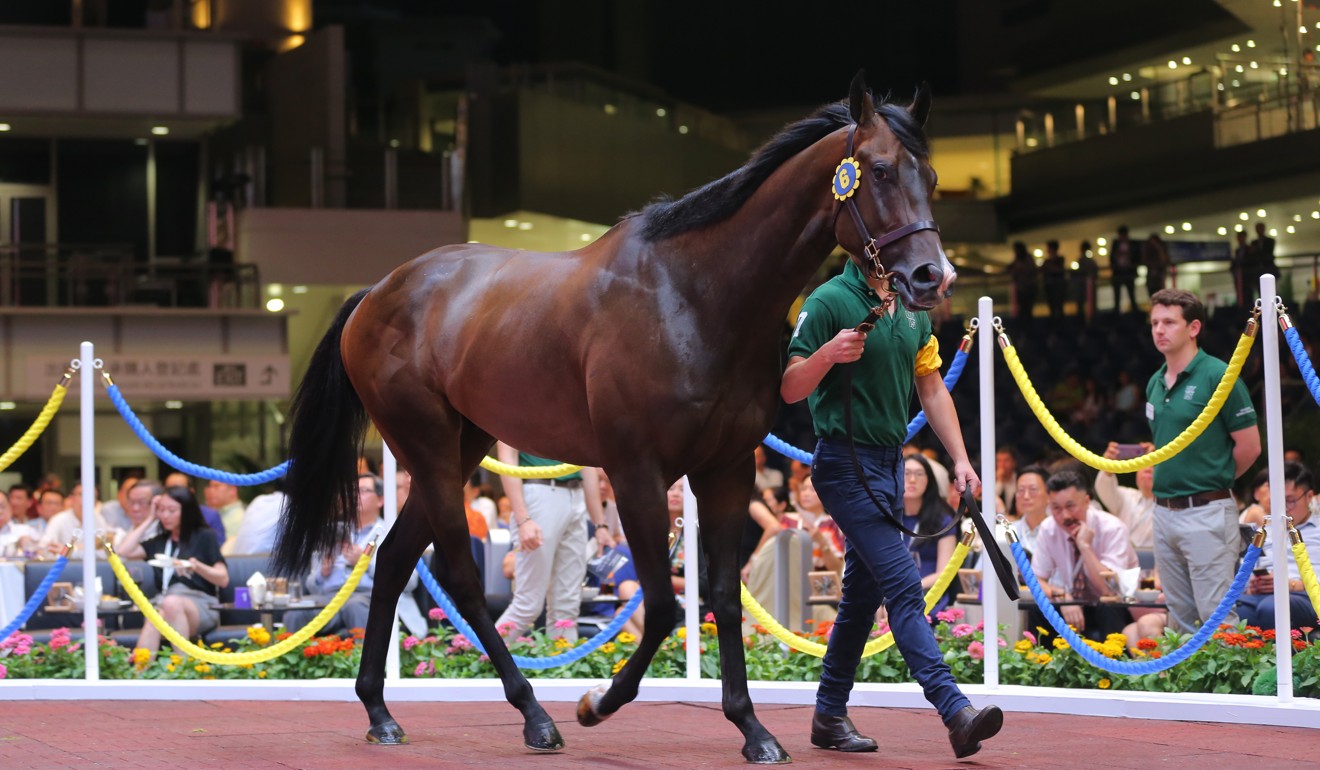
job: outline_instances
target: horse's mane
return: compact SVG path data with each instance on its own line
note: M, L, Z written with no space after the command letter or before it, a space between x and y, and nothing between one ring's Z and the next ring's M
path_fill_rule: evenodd
M690 192L677 200L664 196L652 202L635 214L641 218L641 234L647 240L654 241L674 236L722 221L733 215L774 171L789 159L834 131L852 123L848 103L844 101L823 106L806 118L788 125L755 152L746 164L727 175ZM903 146L919 158L926 159L929 154L929 145L923 128L905 107L886 100L876 103L876 110Z

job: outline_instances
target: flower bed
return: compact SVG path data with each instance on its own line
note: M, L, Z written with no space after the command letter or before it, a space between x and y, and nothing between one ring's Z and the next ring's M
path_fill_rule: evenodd
M1242 625L1221 627L1201 651L1185 662L1163 673L1138 676L1111 675L1088 664L1064 641L1039 627L1011 645L1000 638L1000 682L1006 684L1053 687L1115 689L1167 692L1273 693L1275 633ZM130 651L101 636L101 677L107 679L306 679L355 677L361 660L360 628L346 638L333 636L310 640L299 650L264 663L236 666L211 665L167 652L153 658L144 650ZM403 638L401 657L404 677L452 679L495 678L490 661L464 637L443 624L443 614L433 609L435 625L427 636ZM18 633L0 645L0 678L83 678L85 669L81 644L72 642L67 629L57 629L48 644L34 644L31 637ZM790 651L758 626L742 640L750 681L819 681L821 658ZM960 608L938 613L934 626L937 640L957 682L983 682L985 642L983 625L968 625ZM616 673L636 650L638 640L625 632L575 663L541 670L524 670L528 677L606 679ZM1120 634L1088 645L1113 659L1160 658L1183 644L1189 636L1168 632L1160 638L1142 640L1136 650L1128 651ZM1320 650L1293 631L1295 695L1320 698ZM912 681L897 647L893 646L860 662L858 682L895 683ZM647 673L653 677L682 677L685 673L687 630L680 628L662 644ZM509 644L513 654L534 658L554 657L587 640L573 642L535 631ZM719 678L717 629L709 616L700 629L702 677ZM211 645L219 651L256 651L284 638L253 626L245 638L232 645ZM825 643L832 623L816 623L808 637ZM877 637L887 629L877 628L872 634Z

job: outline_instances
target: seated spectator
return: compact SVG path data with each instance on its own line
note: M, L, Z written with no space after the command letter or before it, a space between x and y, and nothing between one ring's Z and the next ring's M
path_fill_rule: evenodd
M1287 463L1284 468L1286 512L1293 518L1293 524L1301 536L1313 565L1320 564L1320 528L1311 516L1310 505L1314 495L1312 473L1300 463ZM1274 575L1273 549L1265 548L1257 563L1257 572L1250 581L1245 594L1240 597L1237 607L1238 614L1249 624L1264 629L1275 629ZM1292 550L1287 548L1287 561L1290 613L1292 628L1314 628L1318 625L1316 612L1307 595Z
M479 496L479 488L474 477L464 484L463 491L465 512L469 533L473 536L485 541L489 539L489 532L490 522L494 520L496 511L493 501L486 497Z
M207 505L217 510L220 515L224 532L235 532L239 530L244 512L244 507L239 497L238 488L234 485L215 480L210 480L205 490L205 497Z
M225 544L228 534L224 526L221 516L217 510L207 505L201 505L203 517L207 524L216 534L219 542ZM183 486L196 496L196 491L189 477L184 473L175 471L167 475L163 481L166 488L173 486Z
M598 469L599 484L601 500L602 514L612 536L617 544L623 544L626 539L619 516L615 491L607 475L603 469ZM506 496L501 496L497 502L497 526L507 528L508 517L512 511L512 507Z
M165 489L155 480L141 479L135 482L127 494L125 512L130 525L116 537L116 549L126 539L129 533L144 523L149 524L142 539L149 539L159 533L159 524L151 514L152 500Z
M1120 633L1132 618L1124 605L1101 605L1101 597L1117 594L1101 573L1139 567L1138 560L1123 522L1109 514L1092 509L1085 479L1076 471L1062 471L1051 476L1046 484L1051 517L1041 525L1031 566L1051 600L1077 601L1084 604L1067 604L1059 608L1062 617L1079 632L1092 639L1103 640L1109 633ZM1044 625L1043 615L1036 609L1031 611L1028 625Z
M1153 491L1154 471L1152 467L1136 471L1136 489L1119 486L1116 475L1102 471L1096 477L1095 490L1102 505L1112 514L1119 518L1127 526L1133 547L1138 550L1154 550L1153 516L1155 501ZM1118 444L1110 441L1104 455L1108 459L1118 459ZM1154 451L1153 444L1143 443L1146 452Z
M759 492L769 488L784 486L784 475L781 471L766 464L767 456L763 445L758 444L754 451L754 459L756 472L755 477L755 488Z
M830 570L842 573L845 543L843 536L833 519L828 515L815 490L813 479L809 475L801 481L799 496L799 525L812 537L814 569L819 570Z
M211 606L217 602L219 591L229 584L229 573L215 534L204 522L196 498L184 487L170 487L153 499L147 517L126 535L118 550L122 557L132 559L151 559L161 554L173 560L174 567L153 567L163 591L152 600L165 620L185 637L192 639L218 626L219 612ZM161 633L148 622L143 628L136 645L153 653L159 648ZM160 533L149 537L148 533L158 523Z
M38 537L37 533L27 524L16 521L13 516L13 511L8 498L4 495L0 495L0 557L18 557L35 550Z
M402 468L396 468L396 512L402 512L404 506L410 495L412 480L410 472ZM277 491L282 491L282 486L277 486Z
M68 507L53 517L48 524L38 543L38 550L50 555L58 555L67 543L73 539L74 533L82 531L82 485L79 483L74 485L65 501ZM96 529L112 538L119 534L118 530L113 530L101 514L99 502L93 508L94 524ZM81 556L84 544L90 541L94 550L102 556L95 542L95 532L91 533L82 532L71 554L71 558Z
M941 498L931 470L930 462L922 455L915 455L904 460L903 526L920 534L933 534L945 529L953 522L954 512ZM952 557L959 534L955 527L937 539L928 538L920 539L902 535L917 566L923 590L934 585ZM942 610L953 597L947 592L939 601L933 611Z
M1243 509L1239 516L1239 525L1257 526L1263 524L1270 511L1269 480L1269 471L1268 467L1258 472L1252 480L1251 493L1254 502Z
M683 536L683 530L675 523L683 515L684 497L684 482L681 478L669 488L666 498L670 524L669 533L677 538L677 548L670 563L671 586L677 597L676 617L666 622L669 627L683 622L685 614L685 591L686 587ZM704 605L709 592L707 584L705 561L701 560L699 564L699 600L702 605L698 611L700 618L704 616L708 610ZM635 634L639 639L646 620L644 605L640 605L631 617L626 629L637 629ZM622 589L617 588L621 600L625 599Z
M305 578L305 586L317 605L326 605L346 582L381 522L384 487L380 478L370 474L360 474L358 480L357 527L336 552L325 554L313 564ZM377 554L373 553L371 564L351 595L319 633L326 634L356 628L365 628L369 613L370 599ZM286 631L296 632L318 615L318 610L299 610L285 613Z
M131 490L141 479L136 476L128 476L120 481L116 499L103 504L101 509L102 515L111 527L124 532L131 530L134 526L127 513L128 501L128 495Z
M1029 465L1018 473L1015 491L1015 507L1019 515L1018 519L1012 523L1013 529L1024 549L1030 557L1036 552L1038 536L1042 525L1048 518L1048 499L1046 493L1047 472L1041 465Z
M37 493L36 502L37 516L29 519L27 523L40 535L44 535L50 521L59 513L65 509L64 496L61 492L55 489L46 489Z
M32 487L22 483L17 483L10 486L8 493L8 501L10 505L12 518L20 523L29 524L29 520L35 516L33 509L34 504Z
M749 516L745 522L743 535L740 545L740 578L745 582L751 570L751 562L756 555L772 551L774 538L782 528L778 518L762 500L758 499L749 500L748 509Z
M283 478L275 479L273 492L260 495L253 499L246 509L239 529L224 544L221 551L226 555L251 554L263 554L272 552L278 529L278 525L286 503Z

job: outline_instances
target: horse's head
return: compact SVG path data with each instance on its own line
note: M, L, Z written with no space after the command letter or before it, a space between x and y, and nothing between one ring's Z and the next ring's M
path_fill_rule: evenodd
M924 130L931 103L929 89L920 85L910 106L882 103L877 107L860 71L851 85L849 107L855 126L849 129L847 157L833 179L835 196L849 212L835 218L835 236L868 275L883 274L908 308L931 309L949 295L957 274L945 254L929 207L937 177L931 165Z

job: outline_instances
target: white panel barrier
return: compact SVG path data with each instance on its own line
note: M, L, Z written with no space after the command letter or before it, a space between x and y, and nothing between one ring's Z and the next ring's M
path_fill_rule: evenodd
M999 684L996 667L989 670L986 684L961 686L976 705L994 702L1005 710L1182 721L1201 721L1320 728L1320 699L1292 697L1291 656L1286 646L1279 651L1279 687L1275 696L1229 695L1049 688ZM352 680L278 681L98 681L95 657L89 653L85 680L0 680L0 700L287 700L356 701ZM1268 301L1261 318L1265 358L1267 450L1270 459L1272 507L1283 510L1281 423L1278 398L1278 346L1275 308ZM398 679L394 662L385 693L390 701L504 701L503 684L497 679L468 680ZM722 693L720 680L701 678L696 644L690 645L686 679L644 679L638 701L720 702ZM979 317L982 334L981 366L982 478L993 484L993 408L992 309L989 298L981 298ZM928 705L916 684L859 684L853 689L852 705L925 709ZM690 638L700 638L695 591L699 556L695 499L686 490L684 519L685 565L690 589L685 624ZM809 682L750 682L755 703L813 704L816 684ZM91 344L84 343L82 354L84 473L94 467L91 401L95 375ZM576 702L586 690L600 683L595 680L536 680L537 697L546 702ZM1277 563L1284 563L1286 546L1282 517L1276 517L1270 535ZM1281 625L1288 623L1287 570L1276 570L1276 595L1281 582L1284 600L1276 601ZM1262 279L1262 296L1274 297L1274 276ZM988 599L985 609L987 625L994 626L996 603ZM997 660L997 645L986 645L987 664ZM95 569L89 559L83 563L89 586ZM392 477L385 480L391 509L394 485ZM992 581L991 570L984 571L984 581ZM1196 657L1181 665L1196 665ZM387 475L394 469L388 458Z

